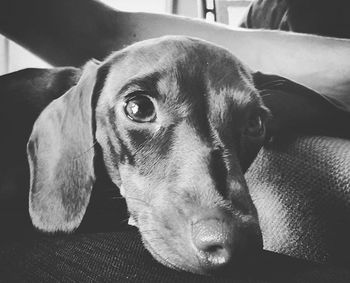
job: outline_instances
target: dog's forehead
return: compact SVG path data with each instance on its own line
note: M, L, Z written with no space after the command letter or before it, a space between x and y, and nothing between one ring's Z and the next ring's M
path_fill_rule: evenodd
M137 76L141 78L143 75L146 79L150 74L157 73L161 73L163 78L167 78L166 74L171 75L177 75L177 79L186 78L194 79L202 78L204 83L211 82L213 88L215 84L230 84L239 83L243 67L237 58L226 49L202 40L178 36L171 36L158 39L154 39L140 42L126 48L120 52L117 52L108 59L108 63L111 67L110 73L118 77L118 81L122 82Z
M223 88L233 88L251 84L252 79L246 67L242 65L240 61L226 49L202 40L180 36L170 36L162 38L143 41L135 44L113 54L109 57L105 63L109 67L106 85L112 88L115 94L119 88L136 78L140 81L161 81L165 84L173 83L177 83L184 88L188 87L193 88L193 84L201 85L202 88L219 90Z
M180 108L185 117L194 114L196 119L202 120L208 112L212 113L210 119L226 115L230 111L245 108L245 104L252 101L251 97L255 92L249 70L245 67L229 52L223 48L201 40L183 37L169 37L165 38L150 40L135 44L111 56L107 62L109 67L108 74L105 81L104 92L109 96L110 107L112 107L122 89L129 85L138 84L141 88L145 87L157 93L168 109Z

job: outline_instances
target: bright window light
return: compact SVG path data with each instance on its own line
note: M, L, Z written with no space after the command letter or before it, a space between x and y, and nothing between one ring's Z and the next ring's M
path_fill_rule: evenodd
M148 1L142 0L104 0L100 1L116 9L133 12L144 12L161 13L165 13L166 11L167 5L167 1L169 0L146 0Z

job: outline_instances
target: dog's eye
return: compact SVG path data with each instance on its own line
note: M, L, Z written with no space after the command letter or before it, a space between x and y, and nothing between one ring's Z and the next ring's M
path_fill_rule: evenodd
M257 114L253 115L252 115L248 121L247 124L245 131L245 135L254 137L258 137L262 136L265 132L265 126L262 118L261 115Z
M156 113L154 105L150 98L145 95L138 95L132 97L126 101L124 108L127 117L133 121L141 123L152 122L154 121L156 117Z

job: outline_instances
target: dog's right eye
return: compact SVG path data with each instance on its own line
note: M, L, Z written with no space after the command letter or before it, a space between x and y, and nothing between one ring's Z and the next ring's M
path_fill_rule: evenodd
M265 132L265 126L262 118L261 115L255 114L256 115L252 115L248 121L247 124L245 131L245 135L253 137L258 137L262 136Z
M144 95L140 94L142 95L136 95L128 99L125 103L124 109L127 116L127 117L133 121L140 123L153 122L156 118L156 113L154 105L152 101L148 96Z

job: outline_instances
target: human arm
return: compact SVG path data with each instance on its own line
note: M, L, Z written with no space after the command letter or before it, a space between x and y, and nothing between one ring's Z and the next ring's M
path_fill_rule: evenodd
M0 32L37 54L54 65L70 65L79 66L92 57L101 59L113 51L137 41L169 34L178 34L198 37L214 42L227 48L252 69L268 73L274 73L286 77L322 93L332 92L338 94L347 93L350 88L350 40L344 40L278 31L234 29L224 25L207 23L203 21L176 16L145 13L133 13L118 11L92 0L34 0L30 1L12 0L3 0L0 4Z

